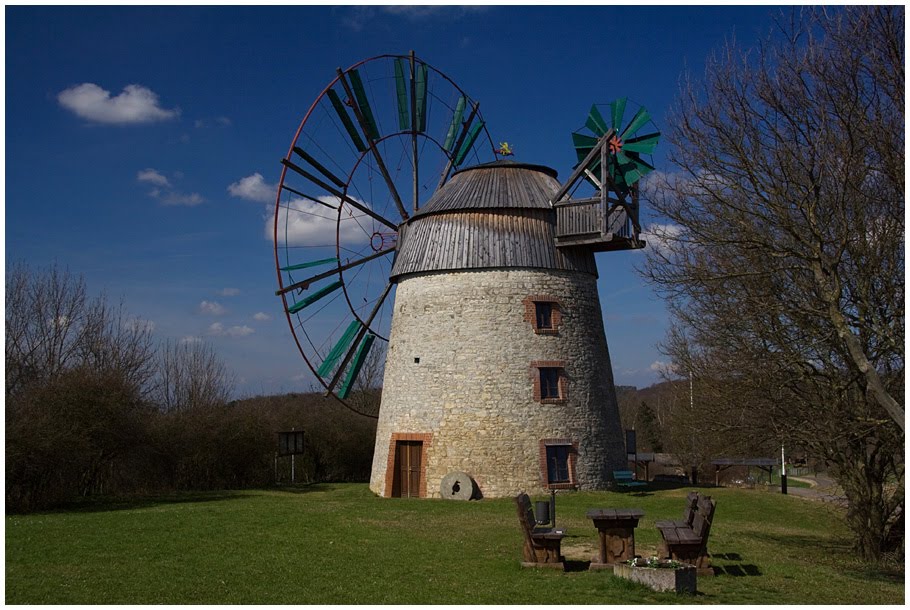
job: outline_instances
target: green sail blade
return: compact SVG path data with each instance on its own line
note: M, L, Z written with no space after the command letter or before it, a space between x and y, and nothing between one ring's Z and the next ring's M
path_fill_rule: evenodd
M422 133L426 131L427 115L426 109L427 101L427 69L426 64L420 63L417 67L416 81L415 85L416 89L416 105L417 121L416 119L417 130Z
M410 115L406 81L405 78L405 64L403 59L399 58L395 62L395 73L397 100L399 131L410 130Z
M472 147L485 123L482 121L473 124L455 159L454 164L459 166L469 151Z
M335 110L343 124L356 149L360 152L364 152L367 150L355 128L348 113L338 95L333 89L329 89L327 93L330 100Z
M369 137L374 140L378 140L380 136L363 84L358 71L352 68L349 73L352 88L359 108L362 116L366 124Z
M466 98L462 95L457 102L454 114L444 144L444 149L450 152L452 147L454 144L458 128L462 123L464 111L466 106Z
M353 320L350 324L338 342L329 353L324 360L317 371L317 374L321 377L327 377L335 368L340 358L347 350L361 327L360 320Z
M327 258L300 264L292 265L280 268L281 271L289 271L296 270L318 266L331 263L338 263L340 259L332 257L334 258Z
M295 314L329 294L333 292L342 286L342 281L337 281L327 286L312 294L288 308L288 313Z
M375 335L368 333L360 345L348 370L347 375L343 383L338 392L338 397L342 399L347 398L358 375L363 365L375 339Z

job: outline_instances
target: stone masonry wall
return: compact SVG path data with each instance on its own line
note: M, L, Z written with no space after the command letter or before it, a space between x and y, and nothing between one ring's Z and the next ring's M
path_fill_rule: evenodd
M595 276L576 272L519 269L429 273L403 279L397 287L370 486L379 496L391 494L391 435L431 435L432 443L425 448L425 495L438 498L441 479L452 470L471 474L485 497L503 497L524 491L536 494L546 489L545 442L560 442L574 447L570 459L573 489L603 489L615 469L625 468L625 453ZM529 298L554 302L559 314L556 332L537 333L529 312ZM540 401L537 366L562 366L559 383L564 394L559 400Z

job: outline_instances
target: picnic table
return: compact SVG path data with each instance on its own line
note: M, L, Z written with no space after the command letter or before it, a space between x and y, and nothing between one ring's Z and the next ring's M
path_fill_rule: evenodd
M632 508L602 508L588 510L586 516L593 521L594 525L598 531L600 542L599 555L596 561L592 561L591 569L605 568L619 562L625 561L633 558L635 554L634 532L639 520L644 514L643 510Z

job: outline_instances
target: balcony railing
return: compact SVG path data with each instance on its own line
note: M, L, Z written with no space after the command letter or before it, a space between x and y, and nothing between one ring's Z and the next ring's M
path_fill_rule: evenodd
M557 215L556 234L556 243L557 247L586 246L597 251L633 249L642 247L643 243L639 240L633 216L635 210L625 203L610 201L605 202L598 198L561 202L555 206Z

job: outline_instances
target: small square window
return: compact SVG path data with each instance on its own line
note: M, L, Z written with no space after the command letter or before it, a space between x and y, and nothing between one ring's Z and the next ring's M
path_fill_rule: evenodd
M546 448L547 470L548 484L561 483L570 483L569 468L569 454L570 446L566 445L548 445Z
M560 394L559 381L560 369L555 367L539 367L540 383L540 399L560 399Z
M536 325L537 329L549 330L554 328L553 323L553 304L550 302L535 302L536 320Z

